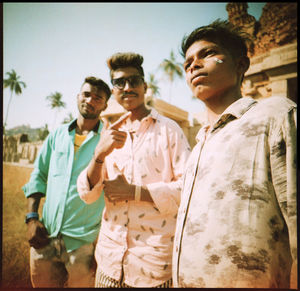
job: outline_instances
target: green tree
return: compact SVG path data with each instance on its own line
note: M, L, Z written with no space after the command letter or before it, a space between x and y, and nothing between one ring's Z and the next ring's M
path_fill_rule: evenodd
M49 101L50 101L50 105L51 109L57 109L55 113L54 124L52 125L55 125L58 111L62 108L65 108L66 106L65 102L62 101L62 94L58 92L54 92L56 93L51 93L50 95L45 98Z
M67 117L65 119L64 117L63 124L65 124L71 122L74 118L71 112L69 112Z
M168 59L164 59L162 63L159 66L159 68L163 70L163 71L167 76L170 82L169 101L170 103L171 101L172 88L173 82L176 76L180 78L180 80L183 76L183 68L182 64L177 62L174 54L173 49L170 54L170 58Z
M155 96L159 94L159 88L157 84L157 82L155 78L154 74L150 73L149 76L149 80L147 81L147 85L148 87L151 91L153 96Z
M22 93L22 87L26 88L26 84L22 81L18 80L20 79L20 75L19 77L13 68L11 71L12 72L7 72L5 73L9 76L8 77L7 79L4 79L4 88L9 88L11 92L10 98L8 103L5 121L4 123L4 127L6 126L7 122L8 115L9 109L11 102L13 94L14 92L17 96L18 95Z
M39 128L38 131L38 136L39 140L45 140L46 136L47 137L49 133L48 126L48 124L45 124L44 128Z

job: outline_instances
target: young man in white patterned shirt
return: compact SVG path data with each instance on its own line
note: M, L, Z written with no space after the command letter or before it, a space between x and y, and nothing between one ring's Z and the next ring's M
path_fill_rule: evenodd
M246 44L241 32L227 21L218 20L209 25L197 28L188 36L183 39L182 50L185 61L186 80L194 95L206 104L207 122L198 132L197 143L190 156L187 165L180 207L177 220L173 254L173 277L174 287L229 288L297 288L297 238L296 185L296 104L287 98L275 96L258 101L248 97L242 97L241 88L243 77L249 66Z

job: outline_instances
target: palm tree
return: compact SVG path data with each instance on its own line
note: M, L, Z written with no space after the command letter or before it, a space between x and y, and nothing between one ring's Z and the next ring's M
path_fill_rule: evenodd
M159 88L157 84L157 82L155 78L154 74L150 73L149 76L149 81L147 81L148 88L152 91L151 92L152 96L158 95L159 93Z
M54 92L56 93L51 93L50 95L45 98L50 101L50 105L51 109L57 109L57 110L55 114L54 123L55 126L57 116L57 112L62 108L65 108L66 104L61 100L62 98L62 94L58 92Z
M173 50L171 50L170 57L170 59L164 59L162 63L159 66L164 72L167 75L170 82L170 88L169 103L171 100L171 95L172 85L175 77L177 76L180 78L184 77L183 76L183 71L182 64L178 63L176 60Z
M4 124L4 126L6 126L8 115L9 109L13 94L14 92L17 96L18 95L22 93L22 85L25 89L26 88L26 84L18 79L20 79L20 75L19 77L13 68L11 71L12 72L7 72L5 73L9 76L8 77L7 79L4 79L4 88L5 88L9 87L11 94L7 108L6 116Z

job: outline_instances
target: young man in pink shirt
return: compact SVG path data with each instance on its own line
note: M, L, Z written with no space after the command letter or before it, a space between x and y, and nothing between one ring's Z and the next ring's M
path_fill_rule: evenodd
M128 111L127 118L123 118L114 126L107 127L101 135L101 139L95 149L94 156L89 165L81 174L78 179L78 189L80 197L87 203L92 203L98 199L104 189L106 206L103 215L102 223L95 254L98 266L95 287L172 287L172 251L177 212L179 206L183 171L190 152L190 147L183 132L175 122L157 113L154 109L150 110L145 106L144 97L147 87L142 66L143 56L133 53L117 53L107 60L113 86L112 92L118 102Z

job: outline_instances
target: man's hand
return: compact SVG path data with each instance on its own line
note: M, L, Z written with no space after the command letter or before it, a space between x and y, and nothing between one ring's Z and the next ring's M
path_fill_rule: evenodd
M123 116L116 122L110 126L109 125L105 118L103 121L104 125L99 142L96 147L95 150L95 158L96 158L103 161L106 156L108 155L116 148L118 149L123 147L125 143L127 137L127 133L123 131L118 130L124 121L126 119L131 115L130 111Z
M117 202L129 200L134 200L135 198L135 185L132 185L127 182L124 176L125 175L118 175L116 179L112 180L106 180L103 182L105 195L111 203L112 202Z
M33 219L28 222L27 236L29 244L36 249L39 249L44 247L49 244L50 240L46 229L42 222Z

